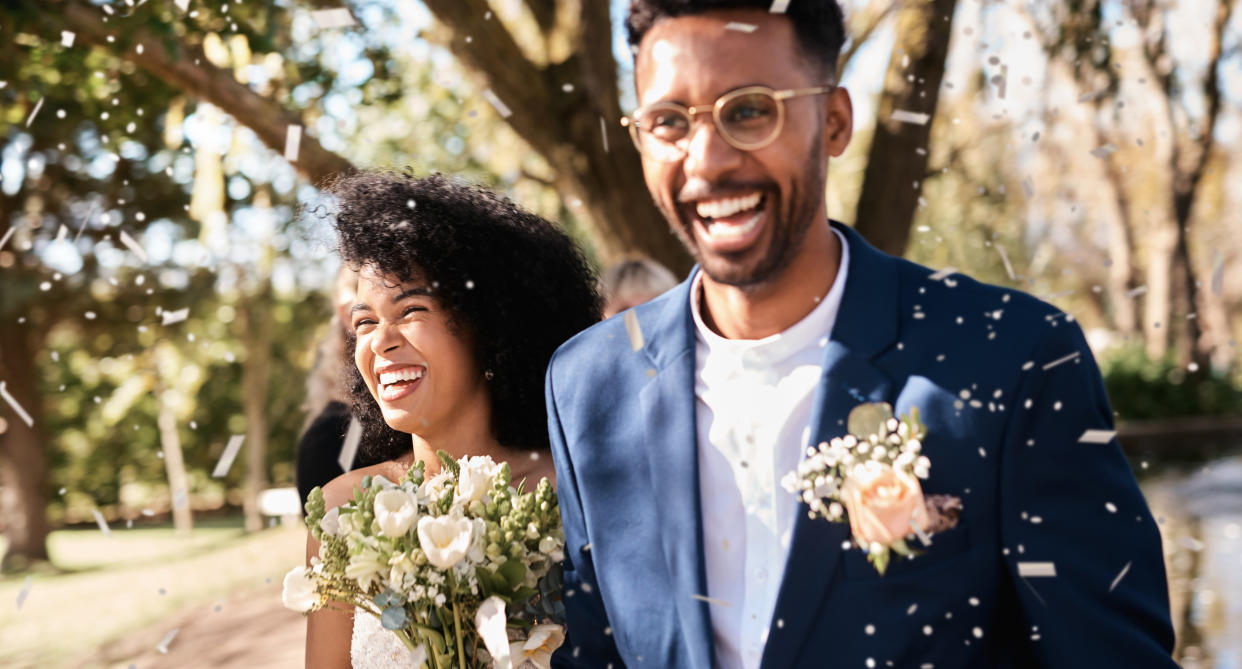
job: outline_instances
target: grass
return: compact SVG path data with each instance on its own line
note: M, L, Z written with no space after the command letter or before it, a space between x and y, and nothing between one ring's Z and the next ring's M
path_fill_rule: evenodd
M230 594L278 581L289 568L303 562L306 530L300 526L280 527L249 535L243 533L240 517L203 522L187 537L178 537L170 527L114 528L110 537L95 529L59 530L48 539L53 568L36 569L28 574L0 578L0 667L52 667L83 655L131 631L159 623L160 619L187 606L226 599ZM31 586L20 610L15 605L28 577Z

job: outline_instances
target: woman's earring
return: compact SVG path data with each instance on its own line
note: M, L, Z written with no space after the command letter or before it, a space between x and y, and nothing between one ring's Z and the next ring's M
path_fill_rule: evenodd
M494 374L492 370L489 369L485 370L484 375L485 379L489 381L493 379L494 378Z

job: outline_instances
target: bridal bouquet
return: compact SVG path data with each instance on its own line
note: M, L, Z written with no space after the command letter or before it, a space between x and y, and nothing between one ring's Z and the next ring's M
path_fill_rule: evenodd
M931 544L931 534L955 527L960 516L961 500L948 494L924 497L919 480L929 477L930 460L921 453L925 430L916 407L912 408L909 417L894 418L891 406L885 403L868 403L856 407L849 415L847 427L849 434L807 450L807 457L782 478L782 486L809 505L811 518L822 517L835 522L848 520L854 542L868 553L868 560L882 576L894 552L907 558L918 554L906 541L916 535L923 545Z
M457 461L440 451L443 472L426 479L423 464L418 462L399 483L368 476L350 503L326 511L321 489L312 490L306 506L308 527L320 544L319 555L311 559L311 567L295 567L284 579L285 606L306 613L339 602L376 617L411 651L413 663L434 669L533 666L549 668L551 654L564 640L560 574L564 540L555 492L547 479L542 479L533 493L511 487L509 466L485 457L467 457Z

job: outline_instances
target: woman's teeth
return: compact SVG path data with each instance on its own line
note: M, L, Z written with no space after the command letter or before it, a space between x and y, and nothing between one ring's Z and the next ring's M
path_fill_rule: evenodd
M696 206L696 212L702 219L715 219L724 218L758 207L763 196L759 193L754 193L746 196L713 200L706 200L698 202Z
M421 378L424 374L425 370L419 366L415 368L408 368L392 372L384 372L379 375L380 385L389 385L403 381L413 381Z

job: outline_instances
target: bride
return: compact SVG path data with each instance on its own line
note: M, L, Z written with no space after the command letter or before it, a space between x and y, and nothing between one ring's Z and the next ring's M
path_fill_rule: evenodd
M399 481L414 463L423 462L430 476L440 471L437 449L454 456L485 455L510 465L514 484L526 478L528 489L544 476L554 481L554 465L549 453L543 386L545 368L556 346L598 319L600 304L589 267L572 241L552 224L483 189L458 184L438 175L422 178L391 172L368 172L341 177L328 188L340 203L334 217L342 262L360 270L356 304L351 307L349 342L352 410L364 426L361 448L393 443L392 430L411 435L402 450L376 454L388 458L382 463L343 474L323 488L328 509L346 503L367 475ZM371 616L335 604L308 615L306 667L316 668L413 666L403 645ZM308 535L307 560L318 554L318 542Z

